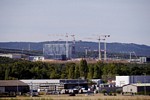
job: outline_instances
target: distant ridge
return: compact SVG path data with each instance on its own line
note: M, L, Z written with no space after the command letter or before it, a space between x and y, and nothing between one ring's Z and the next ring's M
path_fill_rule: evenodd
M107 52L114 53L124 53L129 54L129 52L134 52L137 54L135 55L142 56L150 56L150 46L145 45L141 45L132 43L107 43ZM43 50L43 46L44 44L53 43L65 43L65 41L46 41L42 42L0 42L0 48L10 49L14 49L27 50L29 49L29 43L30 45L30 49L33 50L41 51ZM78 41L76 43L76 49L77 47L76 51L79 52L84 52L87 47L91 50L98 50L98 43L96 42L79 41ZM105 44L101 43L101 49L103 50L104 45Z

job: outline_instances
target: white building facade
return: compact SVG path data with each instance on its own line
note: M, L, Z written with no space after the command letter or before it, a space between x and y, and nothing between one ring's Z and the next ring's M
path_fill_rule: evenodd
M21 59L21 54L0 54L1 57L6 57L16 59Z
M32 61L43 61L44 59L44 57L42 56L29 56L29 60Z
M122 87L124 85L136 83L150 83L150 76L142 75L144 76L116 76L116 87Z

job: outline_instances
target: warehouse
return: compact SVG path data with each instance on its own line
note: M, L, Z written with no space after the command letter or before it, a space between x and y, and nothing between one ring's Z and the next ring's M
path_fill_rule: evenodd
M123 93L150 93L150 83L145 83L143 84L134 84L124 85L123 88Z
M29 85L31 90L46 91L61 91L63 89L71 89L75 88L79 86L84 88L87 89L88 89L88 84L87 80L77 79L36 79L38 80L34 79L29 79L31 80L19 80L21 81L28 84Z
M150 76L148 75L143 75L139 76L116 76L116 87L122 87L124 85L130 84L143 83L150 83Z
M20 92L18 93L25 93L29 92L29 86L25 83L18 80L0 80L0 93L8 93L12 92L16 93Z

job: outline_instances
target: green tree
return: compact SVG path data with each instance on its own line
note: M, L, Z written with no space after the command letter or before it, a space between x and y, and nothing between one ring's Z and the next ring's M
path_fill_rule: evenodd
M75 68L75 77L77 80L80 76L79 65L76 65Z
M84 77L86 79L87 78L87 74L88 70L87 61L84 59L83 58L80 62L80 77Z
M93 77L94 79L99 78L100 78L100 70L98 66L96 64L94 67L94 73Z
M75 64L73 63L74 64L70 64L68 77L70 79L74 79L75 77Z
M88 70L89 68L88 73L88 79L92 79L93 78L94 70L93 64L91 65L89 65Z
M5 73L5 80L8 80L9 78L9 72L10 72L9 68L6 68Z

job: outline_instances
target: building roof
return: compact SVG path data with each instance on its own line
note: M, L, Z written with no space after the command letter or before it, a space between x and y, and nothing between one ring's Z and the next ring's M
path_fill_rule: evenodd
M131 85L138 86L150 86L150 83L139 83L135 84L133 84Z
M33 84L31 83L35 84L48 83L56 84L65 83L71 83L69 84L74 83L78 83L76 82L83 83L87 83L87 80L77 79L27 79L25 80L19 80L21 81L28 84Z
M29 84L33 83L33 84L37 83L35 84L46 83L60 83L60 79L27 79L23 80L19 80L25 83Z
M0 80L0 86L29 86L27 84L21 81L17 80Z
M138 83L136 84L129 84L122 86L124 87L125 86L129 86L130 85L139 87L142 86L150 86L150 83Z

